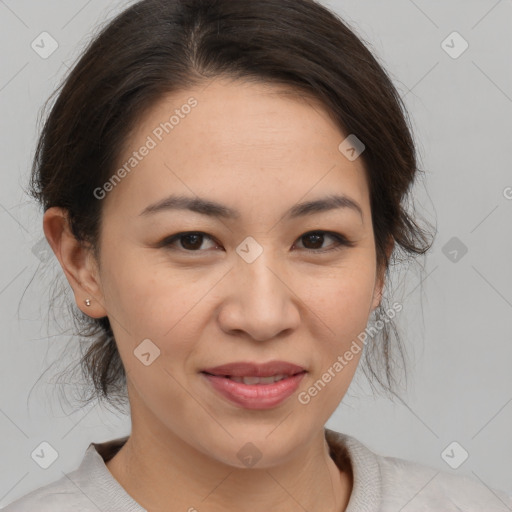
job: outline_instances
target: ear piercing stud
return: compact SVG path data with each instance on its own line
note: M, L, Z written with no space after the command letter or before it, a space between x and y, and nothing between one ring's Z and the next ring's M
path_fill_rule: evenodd
M91 304L91 300L89 299L85 299L85 305L89 307Z

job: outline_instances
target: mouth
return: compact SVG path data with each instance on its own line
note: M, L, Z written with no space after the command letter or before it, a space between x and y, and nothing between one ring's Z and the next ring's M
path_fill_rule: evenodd
M202 373L230 378L269 378L278 379L295 375L306 371L305 367L286 361L272 361L264 363L247 362L242 361L229 363L214 367L202 369Z
M296 390L300 382L307 372L303 367L291 363L280 361L274 361L269 363L261 364L241 362L228 364L200 371L212 389L228 400L233 404L248 409L268 409L278 406Z
M239 377L241 376L222 375L214 374L206 372L201 373L215 377L221 377L232 380L232 381L245 384L246 385L265 385L275 383L301 373L306 373L304 371L293 374L279 374L267 377L247 376Z

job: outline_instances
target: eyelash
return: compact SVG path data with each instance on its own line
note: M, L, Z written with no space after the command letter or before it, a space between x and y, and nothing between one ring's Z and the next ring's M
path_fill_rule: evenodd
M341 234L327 231L317 230L305 233L300 236L298 240L310 235L326 235L332 238L336 241L333 248L327 249L303 249L306 251L312 253L328 253L334 251L338 251L346 247L352 247L356 245L354 242L349 240ZM195 231L183 232L164 238L158 245L158 247L164 247L170 250L174 250L191 253L200 253L205 251L203 250L195 250L179 249L172 247L172 244L181 238L192 235L199 235L208 238L216 243L213 237L203 232Z

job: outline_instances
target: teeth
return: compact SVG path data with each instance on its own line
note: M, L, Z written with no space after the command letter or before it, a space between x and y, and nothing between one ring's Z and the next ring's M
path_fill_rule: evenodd
M247 385L264 384L270 384L286 378L290 375L280 374L275 376L263 377L255 377L251 376L245 377L230 377L230 379L236 382L243 383Z

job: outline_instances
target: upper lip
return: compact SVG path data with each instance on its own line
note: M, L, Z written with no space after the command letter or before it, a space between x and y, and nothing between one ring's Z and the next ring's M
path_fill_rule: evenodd
M306 371L303 367L286 361L269 361L271 362L257 364L253 362L235 362L204 369L202 372L220 376L243 377L268 377L281 374L286 375L292 375Z

